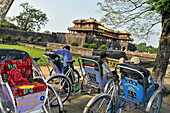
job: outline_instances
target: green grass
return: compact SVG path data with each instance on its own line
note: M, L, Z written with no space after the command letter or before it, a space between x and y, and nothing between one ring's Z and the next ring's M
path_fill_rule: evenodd
M45 51L34 48L24 46L14 45L0 44L0 49L15 49L22 50L28 52L30 56L35 57L39 57L42 59L40 60L38 62L40 66L45 66L45 63L43 58L42 57L42 55L46 52L48 51ZM74 57L73 55L73 60L77 60L76 61L74 64L76 67L78 64L78 59L77 61L78 57Z

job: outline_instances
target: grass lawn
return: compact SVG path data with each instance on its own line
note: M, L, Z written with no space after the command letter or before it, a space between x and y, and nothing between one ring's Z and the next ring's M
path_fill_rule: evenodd
M35 57L39 57L42 59L38 62L40 65L41 66L45 66L45 63L42 57L42 55L46 52L48 51L45 51L34 48L24 46L14 45L0 44L0 49L15 49L22 50L28 52L30 56ZM77 61L78 57L74 57L73 55L73 60L77 60L76 61L74 64L76 67L78 64L78 59Z

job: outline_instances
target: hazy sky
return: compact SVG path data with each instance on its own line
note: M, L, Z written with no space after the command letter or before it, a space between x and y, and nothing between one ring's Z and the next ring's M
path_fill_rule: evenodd
M67 28L70 27L71 27L75 24L72 23L73 20L80 19L87 19L91 17L97 19L99 22L101 18L101 14L96 11L100 8L97 6L97 2L102 1L104 0L14 0L14 2L11 7L8 13L7 12L7 16L12 17L18 15L22 10L22 9L19 5L24 2L28 2L29 4L35 8L39 9L43 12L46 13L49 20L49 21L44 28L41 29L42 32L46 30L48 30L51 32L68 32ZM158 47L158 41L160 36L155 36L151 38L153 39L148 40L147 45L151 45L155 47ZM134 38L135 40L136 41L138 40ZM123 27L122 30L124 30ZM136 42L132 42L135 43L137 43Z

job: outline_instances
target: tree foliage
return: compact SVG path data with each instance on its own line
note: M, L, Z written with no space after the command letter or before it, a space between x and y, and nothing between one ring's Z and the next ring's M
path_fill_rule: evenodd
M36 40L38 42L42 41L42 38L41 37L37 37Z
M71 44L71 46L78 46L78 43L75 41L74 40Z
M146 43L140 43L139 46L146 46Z
M106 50L107 48L108 47L104 44L102 45L101 45L99 49L102 50Z
M104 2L103 3L99 2L98 5L99 5L102 12L103 16L101 20L103 22L107 24L105 25L112 25L110 26L114 29L118 29L121 27L128 31L134 36L140 39L142 39L147 40L151 33L152 34L156 34L159 32L156 32L152 29L153 27L161 22L161 18L160 14L155 11L157 10L153 10L152 4L149 4L147 0L104 0Z
M32 30L36 30L39 31L43 25L44 27L47 22L48 22L47 15L40 10L39 9L35 9L34 7L29 5L29 3L25 2L27 3L23 3L19 5L23 8L23 11L21 12L20 13L18 16L13 17L13 21L16 21L18 26L19 26L21 30L25 30L26 31L30 29Z
M52 33L48 30L46 30L42 33L49 34L50 34Z
M159 46L157 55L153 69L152 74L156 81L157 78L157 83L158 81L162 87L162 79L165 75L167 68L168 63L170 54L170 4L170 0L104 0L104 2L99 2L98 4L103 14L102 22L104 22L108 25L112 25L115 28L123 27L128 29L128 30L132 35L137 36L140 38L146 39L151 34L155 33L153 29L154 26L160 23L161 23L162 27L161 37L160 38L159 42Z
M88 48L89 46L89 44L88 43L84 43L83 46L83 48Z
M2 27L6 28L19 29L19 27L15 25L14 24L9 22L5 19L4 19L1 26Z
M89 48L93 49L91 48L95 49L98 49L97 45L95 44L97 43L93 43L89 45Z

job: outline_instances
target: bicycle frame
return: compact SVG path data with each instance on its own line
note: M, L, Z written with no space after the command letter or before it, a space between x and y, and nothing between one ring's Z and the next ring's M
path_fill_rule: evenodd
M50 72L51 72L50 68L45 58L46 56L48 58L50 65L51 63L52 69L55 69L53 70L57 73L62 73L63 71L63 69L60 71L56 65L54 63L50 57L45 55L42 55L43 58L49 71Z

